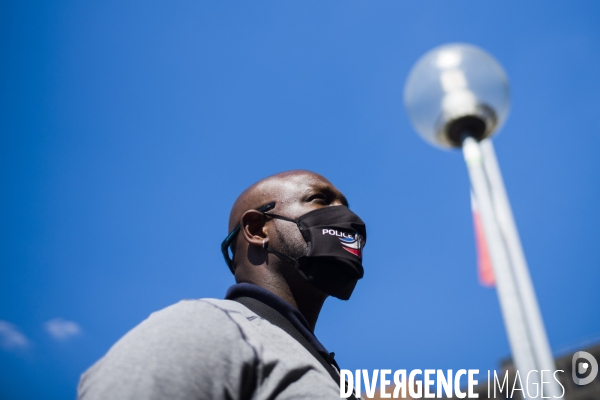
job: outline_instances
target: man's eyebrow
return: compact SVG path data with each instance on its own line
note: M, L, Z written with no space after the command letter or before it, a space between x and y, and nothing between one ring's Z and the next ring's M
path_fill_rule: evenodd
M339 190L331 188L332 187L324 187L320 188L320 190L325 193L331 198L339 196L341 203L345 206L349 208L349 203L347 199Z

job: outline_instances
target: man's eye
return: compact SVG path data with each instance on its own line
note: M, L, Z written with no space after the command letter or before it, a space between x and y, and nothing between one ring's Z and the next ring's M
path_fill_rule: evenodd
M310 202L317 200L320 201L325 202L327 201L327 197L323 194L314 194L307 200Z

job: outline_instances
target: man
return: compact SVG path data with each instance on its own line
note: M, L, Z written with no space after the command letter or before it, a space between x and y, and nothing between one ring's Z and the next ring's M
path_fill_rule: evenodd
M222 246L227 264L234 274L237 283L228 290L225 300L205 299L183 301L153 314L116 343L107 354L82 376L77 392L81 400L103 399L340 399L339 369L332 356L314 335L314 329L324 301L330 295L343 299L349 299L358 279L363 278L362 249L366 240L366 229L361 219L349 210L346 198L324 177L308 171L291 171L274 175L256 183L242 193L231 210L228 235ZM230 260L229 248L234 256Z

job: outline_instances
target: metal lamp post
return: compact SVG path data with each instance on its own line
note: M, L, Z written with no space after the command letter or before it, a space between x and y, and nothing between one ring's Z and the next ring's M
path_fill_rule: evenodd
M462 148L470 179L472 194L478 205L490 256L497 285L497 292L514 362L524 386L533 397L542 397L537 391L542 380L540 370L552 371L544 375L544 396L559 397L562 392L553 377L555 367L535 294L518 234L490 137L500 128L507 116L509 105L509 88L506 74L496 60L484 51L474 46L465 44L450 44L433 49L418 60L407 78L404 96L406 108L412 124L423 139L435 146L448 149ZM524 397L528 398L528 391L524 390Z

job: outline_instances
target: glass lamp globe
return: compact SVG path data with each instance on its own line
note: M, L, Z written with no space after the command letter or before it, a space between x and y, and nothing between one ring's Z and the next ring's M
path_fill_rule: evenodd
M405 86L404 97L405 105L412 124L421 137L431 144L444 148L461 147L464 136L471 136L478 140L489 137L500 128L507 116L509 108L509 88L507 76L499 63L490 55L478 47L469 44L455 43L438 47L430 51L420 58L411 70Z

